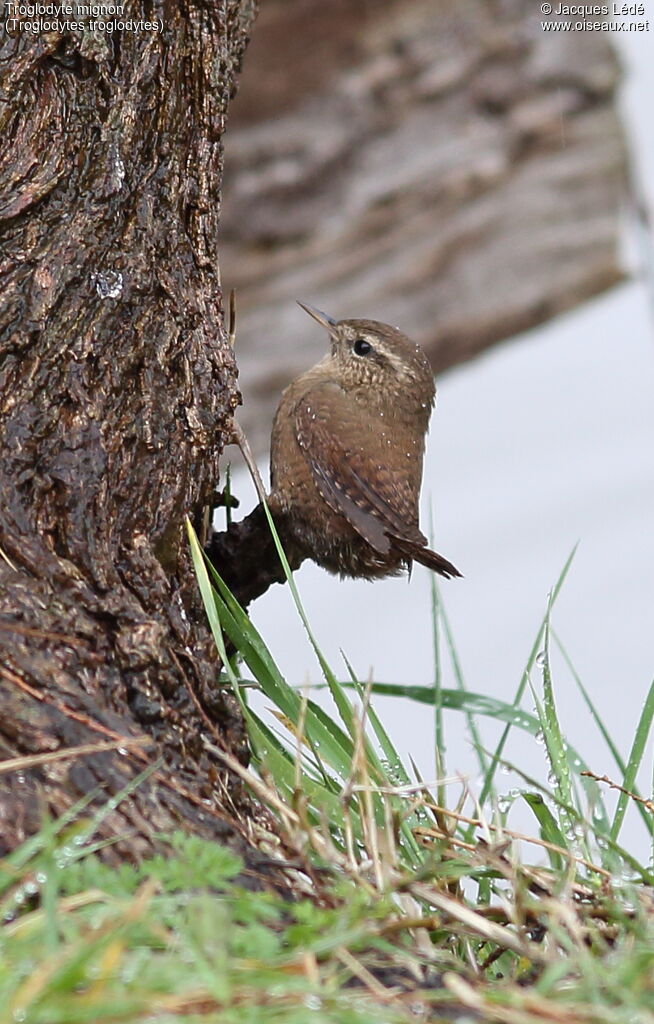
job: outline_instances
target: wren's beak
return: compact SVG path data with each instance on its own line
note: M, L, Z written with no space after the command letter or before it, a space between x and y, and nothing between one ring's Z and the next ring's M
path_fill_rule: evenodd
M327 330L332 338L336 338L336 328L338 322L323 312L315 308L305 304L296 299L298 305L303 309L321 325Z

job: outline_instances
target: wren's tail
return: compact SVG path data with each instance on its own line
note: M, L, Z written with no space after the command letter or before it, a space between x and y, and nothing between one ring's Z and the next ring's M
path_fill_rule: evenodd
M400 550L408 558L418 562L446 578L463 577L455 566L441 555L424 546L394 537L393 546Z

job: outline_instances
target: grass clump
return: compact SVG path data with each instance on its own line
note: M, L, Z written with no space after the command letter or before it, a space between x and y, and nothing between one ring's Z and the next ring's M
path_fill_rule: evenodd
M244 888L243 864L237 856L216 844L184 835L171 836L166 851L134 867L127 864L116 870L78 846L71 856L68 838L53 835L15 872L11 858L2 865L4 921L0 962L0 1020L45 1024L70 1024L74 1022L155 1021L293 1022L315 1021L372 1024L376 1020L370 996L363 985L355 992L344 989L359 949L384 957L381 922L391 913L388 903L381 902L371 915L361 894L350 892L347 899L334 895L327 905L305 897L291 902L272 892L254 892ZM399 1019L390 1008L388 1020Z
M253 750L253 767L246 769L216 745L213 752L249 785L275 821L251 822L253 839L285 870L294 894L253 891L241 860L228 849L189 836L160 837L163 852L137 866L107 867L92 840L100 816L86 820L82 804L0 863L0 1021L60 1024L120 1021L357 1024L424 1020L495 1021L501 1024L654 1024L654 913L652 868L620 844L626 808L634 806L651 840L653 803L635 790L654 716L654 688L648 695L626 759L616 750L586 691L582 691L616 765L617 782L595 775L566 740L557 715L550 657L553 607L570 565L568 561L554 589L512 703L467 690L438 591L433 590L434 627L439 646L435 684L427 688L362 683L347 665L347 679L337 679L313 637L291 578L291 586L340 721L285 681L262 637L209 565L191 532L191 546L208 617L228 677L241 701ZM443 709L460 711L468 726L482 775L478 793L463 778L423 781L413 766L404 766L373 706L374 693L402 695L431 706L443 741ZM499 792L498 770L507 763L508 738L514 728L539 738L549 766L548 786L518 772L522 784L508 795ZM275 708L275 725L263 720L248 703L241 663ZM531 833L510 828L509 817L515 803L529 809L535 823ZM494 751L483 749L480 725L485 717L504 727ZM443 687L440 646L452 660L456 688ZM606 798L613 786L618 790L614 808ZM521 704L531 692L536 713Z
M409 687L359 682L348 665L349 679L339 682L318 648L289 572L289 585L341 720L338 725L321 707L286 684L262 638L195 545L194 556L200 586L229 678L241 698L255 754L256 778L240 770L275 814L289 849L380 895L394 894L398 917L393 930L410 932L418 975L425 981L436 973L450 997L489 1020L568 1020L654 1021L653 869L619 843L627 805L634 806L652 843L654 836L654 804L636 791L654 717L654 683L648 692L627 759L622 759L578 677L580 689L614 760L620 783L595 774L565 738L556 710L550 652L552 637L568 658L551 625L552 611L575 555L573 550L554 586L512 703L467 691L438 590L433 590L434 631L437 642L436 675L433 687ZM430 786L403 764L370 701L375 693L408 697L432 705L443 748L443 708L464 712L482 777L480 793L471 790L466 780L445 780L445 773ZM541 742L549 771L546 787L505 760L511 729L527 731ZM244 662L286 729L286 737L271 729L249 705L237 669ZM535 834L518 833L507 825L511 806L519 801L533 813ZM505 725L494 751L482 748L478 723L485 716ZM509 796L501 794L497 781L500 767L509 767L523 782ZM443 688L441 641L451 658L457 689ZM607 786L618 790L617 806L611 809ZM225 636L238 654L232 663L227 657ZM523 708L525 695L531 695L536 713ZM348 696L353 691L359 696L358 711Z

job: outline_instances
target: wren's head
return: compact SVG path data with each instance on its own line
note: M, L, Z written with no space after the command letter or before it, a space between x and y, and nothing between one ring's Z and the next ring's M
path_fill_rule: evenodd
M343 389L366 397L370 404L383 406L390 405L424 421L426 427L434 402L435 390L432 370L422 349L397 329L378 321L363 319L346 319L337 321L318 310L299 302L298 304L328 331L331 343L331 352L320 364Z

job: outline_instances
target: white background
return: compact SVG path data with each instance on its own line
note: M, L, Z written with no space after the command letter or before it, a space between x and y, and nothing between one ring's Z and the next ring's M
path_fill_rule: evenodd
M554 612L553 623L622 752L626 755L654 670L654 333L652 327L652 280L642 269L652 253L632 225L628 230L634 279L570 314L496 348L438 380L438 405L432 421L423 486L422 526L428 532L430 500L436 524L434 546L463 570L466 579L441 583L468 689L511 701L546 607L548 593L576 542L579 550ZM416 565L411 581L341 582L308 562L295 576L310 620L332 668L345 679L341 647L363 679L371 672L377 681L430 685L434 673L428 572ZM654 37L647 34L621 37L627 73L621 99L640 180L648 185L651 209L654 177L654 121L650 115L654 84ZM252 607L252 616L290 683L320 682L320 672L295 612L288 588L275 586ZM618 775L566 668L553 657L555 694L565 734L597 773ZM432 710L403 700L376 700L376 706L403 756L411 753L426 778L435 778ZM475 782L476 764L460 713L446 714L447 771L461 771ZM514 730L506 755L525 770L544 779L547 773L542 747ZM645 843L633 813L623 837L633 848ZM237 470L233 487L247 507L252 484ZM499 731L490 724L483 736L489 747ZM534 702L528 695L523 705L531 711ZM444 685L455 686L449 669ZM539 672L532 679L540 691ZM646 761L651 780L651 753Z

